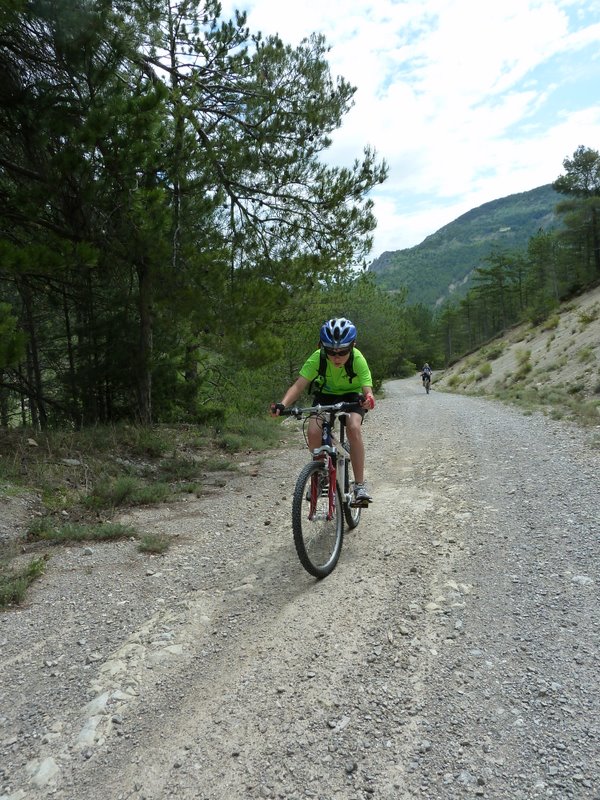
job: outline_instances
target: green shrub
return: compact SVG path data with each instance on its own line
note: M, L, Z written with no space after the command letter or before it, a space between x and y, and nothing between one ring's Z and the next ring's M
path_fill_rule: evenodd
M579 321L584 328L591 323L597 318L598 314L597 310L594 306L589 312L581 312L578 316Z
M135 478L127 476L123 476L114 480L106 479L97 484L89 495L85 500L85 505L91 508L97 509L104 508L115 508L129 503L140 485L140 482Z
M558 314L554 314L545 321L541 327L543 331L547 331L556 329L560 322L560 317Z
M578 362L582 363L586 363L595 360L595 354L593 349L589 347L585 347L578 351L577 358Z
M201 476L203 471L203 466L201 461L178 457L162 460L159 464L156 473L156 477L164 481L174 482L198 480Z
M532 370L532 363L528 361L521 364L519 368L516 372L514 376L515 381L519 381L525 378Z
M574 409L575 413L575 418L583 425L595 427L600 423L600 402L596 400L591 400L584 403L577 402L577 404Z
M150 457L159 457L165 454L173 447L173 443L168 432L150 428L142 427L134 427L132 426L127 429L131 435L128 444L131 451L134 456Z
M166 501L173 496L173 488L168 484L160 481L156 481L149 484L139 486L130 499L128 505L152 505L159 504Z
M164 534L146 534L141 539L137 548L142 552L157 554L162 554L170 547L170 540L168 536Z
M518 348L515 352L515 357L518 365L521 365L529 361L531 355L531 351L526 349Z
M487 359L491 361L496 359L502 355L505 349L505 345L501 343L497 343L485 349L484 353Z

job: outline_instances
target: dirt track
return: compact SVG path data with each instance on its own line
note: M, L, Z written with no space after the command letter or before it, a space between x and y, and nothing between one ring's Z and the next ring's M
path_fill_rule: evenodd
M57 552L24 609L0 615L0 640L3 670L0 719L0 800L162 798L221 800L264 798L343 800L424 798L442 800L472 796L505 800L536 798L600 798L599 451L589 447L590 435L539 416L528 417L498 404L433 391L427 397L416 379L388 383L385 397L365 422L368 476L375 500L356 530L347 534L338 569L318 583L299 566L291 538L290 509L294 478L306 458L294 422L285 424L290 446L256 465L250 458L226 486L199 500L132 515L139 529L167 531L175 539L166 556L148 559L130 542Z

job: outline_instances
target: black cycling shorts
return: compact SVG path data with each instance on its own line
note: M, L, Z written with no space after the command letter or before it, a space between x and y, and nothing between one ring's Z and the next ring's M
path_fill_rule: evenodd
M341 402L358 402L361 393L354 392L341 395L335 395L323 393L318 393L313 396L313 405L329 405ZM360 414L362 420L363 419L367 409L359 408L354 413Z

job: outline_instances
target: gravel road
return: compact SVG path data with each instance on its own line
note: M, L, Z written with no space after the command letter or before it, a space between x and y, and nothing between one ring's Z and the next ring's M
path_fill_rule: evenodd
M0 800L162 799L235 800L262 798L341 800L459 799L600 798L600 537L599 450L591 447L592 434L538 415L528 416L497 403L434 391L427 396L416 379L391 382L364 426L368 475L375 500L355 531L347 533L338 569L318 583L301 568L291 540L290 505L295 477L306 458L297 424L290 420L281 427L288 446L259 460L249 456L223 487L217 485L202 498L124 517L142 530L167 532L174 540L166 556L143 556L132 542L54 550L45 576L32 588L26 607L0 615L2 685L0 697Z

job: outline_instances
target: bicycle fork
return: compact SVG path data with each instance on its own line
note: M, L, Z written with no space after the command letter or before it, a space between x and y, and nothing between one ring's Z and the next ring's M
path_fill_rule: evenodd
M337 474L335 457L336 453L336 449L328 445L324 445L313 451L313 460L322 460L324 463L324 469L321 475L318 473L313 473L311 481L309 520L313 519L316 513L318 500L321 489L319 478L326 474L328 481L328 506L326 518L329 522L334 518L335 512L336 496Z

